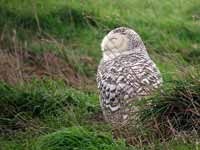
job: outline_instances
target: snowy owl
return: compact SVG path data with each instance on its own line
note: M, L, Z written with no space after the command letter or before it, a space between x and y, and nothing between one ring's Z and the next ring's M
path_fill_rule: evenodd
M101 46L103 57L100 62L97 73L97 82L100 93L100 103L102 111L106 121L110 122L114 126L122 126L128 123L136 110L136 107L134 107L134 102L142 98L151 94L151 92L160 87L162 83L162 78L159 70L149 56L147 52L143 42L138 34L134 30L124 27L120 27L113 30L106 35L102 41Z

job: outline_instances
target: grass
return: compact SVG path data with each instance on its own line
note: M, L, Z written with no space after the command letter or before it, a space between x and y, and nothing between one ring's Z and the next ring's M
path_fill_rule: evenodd
M147 107L144 107L144 110L141 111L142 120L148 124L154 123L153 127L154 126L158 126L156 127L159 128L159 133L157 134L161 134L168 137L172 135L176 134L180 132L190 132L194 130L198 135L199 131L199 119L200 115L199 113L200 109L199 106L200 100L199 93L200 93L199 89L200 85L199 75L197 72L196 76L192 76L188 75L187 80L174 80L172 85L166 88L160 93L156 96L154 96L151 98L147 100L148 104ZM151 104L149 104L150 100Z
M200 52L200 13L199 9L200 4L198 0L185 1L179 0L175 1L171 0L150 0L142 1L136 0L112 1L98 0L94 2L90 0L83 1L79 0L45 0L41 1L25 0L0 0L0 59L0 134L0 147L7 150L16 149L82 149L187 149L199 149L199 133L198 135L199 124L193 125L194 118L188 120L188 117L200 117L195 113L200 103L192 104L190 94L194 93L193 99L199 100L199 80L195 72L199 72ZM164 79L164 95L153 95L151 107L144 104L146 118L149 123L139 122L138 127L134 127L131 132L133 135L124 141L122 136L119 140L112 139L112 130L109 124L105 123L100 110L95 80L96 68L101 58L100 43L104 35L109 31L117 26L127 26L136 30L141 36L151 57L155 61L161 72ZM129 142L129 138L133 138L133 146ZM185 129L182 121L187 119ZM189 98L182 97L186 94ZM195 130L184 130L194 128Z
M84 121L84 117L88 116L89 114L94 113L98 110L97 98L95 94L89 93L85 93L74 89L66 88L64 82L58 81L56 82L51 80L47 80L40 81L42 80L34 80L30 83L12 87L7 84L2 82L0 85L1 105L1 119L0 117L1 123L1 128L6 128L2 132L6 131L6 129L10 130L20 128L20 125L18 128L18 123L21 122L22 129L28 127L28 121L37 118L43 119L47 119L51 118L58 116L63 119L63 123L65 123L65 126L73 124L78 123L77 125L81 124L81 120Z
M45 149L49 150L56 149L69 149L96 150L102 150L106 149L113 150L118 150L116 149L122 150L126 148L124 141L117 142L113 141L112 136L110 135L106 135L106 133L103 133L99 134L95 132L90 132L82 128L78 127L73 127L71 128L63 129L54 133L41 137L38 142L37 147L36 149L41 150Z

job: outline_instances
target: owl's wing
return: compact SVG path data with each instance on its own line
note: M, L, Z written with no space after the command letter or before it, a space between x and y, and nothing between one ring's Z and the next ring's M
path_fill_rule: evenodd
M130 98L134 99L134 98L143 96L148 95L155 89L159 87L162 83L162 79L159 71L156 66L151 60L152 59L145 59L138 61L135 63L128 61L124 63L123 58L121 61L115 62L108 62L100 65L98 69L97 78L98 87L100 90L101 106L103 109L107 109L112 112L114 112L120 109L120 105L124 104L122 103L127 103L126 99L130 99Z

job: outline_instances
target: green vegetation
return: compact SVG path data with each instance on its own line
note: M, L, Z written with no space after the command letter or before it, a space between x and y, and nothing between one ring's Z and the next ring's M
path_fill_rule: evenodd
M199 143L200 93L199 85L200 57L200 0L167 0L132 0L114 1L98 0L94 1L90 0L42 0L0 0L0 7L0 96L0 149L7 150L19 150L23 149L34 150L46 149L50 150L73 149L118 149L122 150L129 149L200 149ZM112 29L120 26L127 26L137 31L141 36L151 57L156 63L160 69L164 79L163 91L150 98L147 103L142 104L142 111L137 113L142 117L137 126L131 127L130 136L124 132L118 140L112 137L112 128L103 120L98 100L98 94L95 81L95 75L97 66L101 57L100 42L104 35ZM150 99L152 103L149 105Z
M121 150L125 149L125 144L123 141L117 142L117 143L113 141L112 137L107 135L104 133L98 134L95 132L90 132L79 127L75 127L71 128L65 129L62 130L49 135L40 138L36 149L41 150L45 149L49 150L54 149L70 149L91 150L103 150L107 149L112 150Z
M199 74L195 74L197 75L192 77L188 75L189 79L185 80L175 80L173 85L169 87L165 87L164 91L152 97L147 100L147 103L152 102L140 112L143 122L153 122L161 129L159 134L162 133L162 135L169 136L177 133L174 132L188 131L190 132L194 130L198 133L200 132L199 123L200 116L199 111L200 111L199 107L200 103L200 89ZM170 128L169 130L166 128Z

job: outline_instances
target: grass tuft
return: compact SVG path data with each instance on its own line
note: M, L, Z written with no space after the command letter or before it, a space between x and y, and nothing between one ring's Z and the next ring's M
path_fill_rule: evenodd
M17 125L21 121L25 123L32 118L38 117L43 118L50 116L54 116L54 117L60 113L64 112L70 116L71 111L76 111L75 116L81 120L85 116L91 112L95 112L99 110L96 107L98 103L96 95L91 93L91 94L84 93L71 88L66 88L64 82L58 82L50 80L43 80L43 82L40 80L35 80L30 83L25 85L15 86L11 86L3 82L0 83L0 128L3 129L8 128L9 130L15 129Z
M199 119L200 121L200 82L199 75L195 76L189 77L185 80L177 80L173 81L173 84L167 88L167 87L159 94L147 100L148 102L151 101L151 104L145 108L142 112L142 117L144 122L152 123L154 127L157 127L159 131L165 134L166 135L170 135L174 134L175 135L180 132L186 131L186 132L195 130L195 131L200 133L200 127L199 129L200 124Z
M70 128L62 129L62 130L40 137L36 145L36 149L38 150L42 150L46 149L47 150L59 150L63 149L72 150L78 149L79 150L125 150L126 148L124 141L113 141L112 136L105 133L98 133L89 131L81 127L72 127Z

